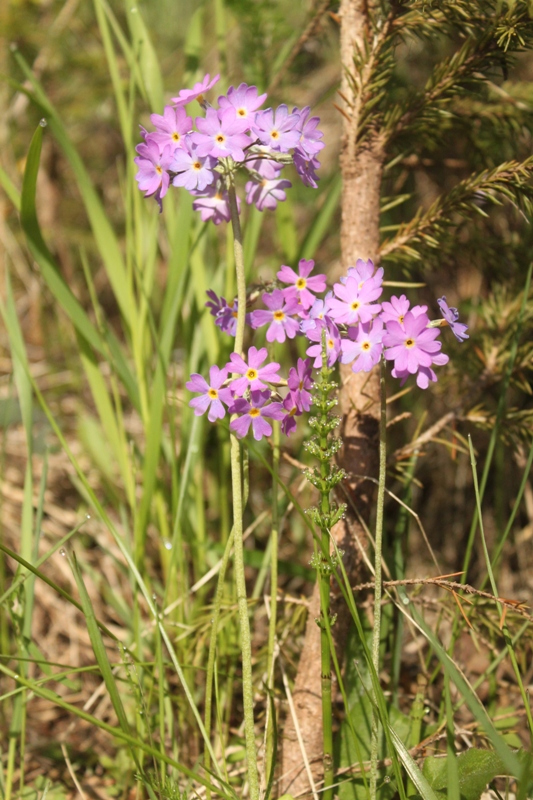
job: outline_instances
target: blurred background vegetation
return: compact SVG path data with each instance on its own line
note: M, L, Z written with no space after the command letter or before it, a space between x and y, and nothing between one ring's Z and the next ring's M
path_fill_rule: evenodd
M129 720L140 739L163 744L171 756L193 767L202 751L201 735L175 673L161 655L161 637L151 620L149 600L165 611L166 626L198 708L202 707L214 579L201 581L219 563L230 528L228 458L224 432L193 420L182 385L190 373L226 359L229 348L204 310L205 288L232 295L231 247L224 228L205 227L192 215L188 198L174 191L160 218L154 203L142 200L134 185L133 149L150 114L206 72L222 74L219 93L244 81L269 92L270 104L308 105L320 116L326 144L317 192L297 183L274 214L244 213L247 265L251 282L273 277L280 264L311 256L330 278L338 276L341 115L336 107L340 79L338 6L334 3L249 0L156 0L151 3L11 0L0 7L0 108L0 248L0 293L5 311L0 337L0 536L5 546L33 562L80 524L72 541L97 618L130 650L108 648ZM436 299L444 293L471 326L468 343L445 342L451 363L427 393L412 391L391 402L390 488L413 504L444 573L463 570L476 505L465 435L472 434L481 470L490 456L483 520L490 549L504 548L497 567L500 595L528 602L533 590L533 492L527 477L532 436L533 305L522 297L532 250L530 177L526 170L519 194L499 194L497 205L482 188L467 209L453 208L442 229L382 258L387 280L424 283L411 297L437 315ZM533 116L533 54L517 40L518 55L497 54L490 76L474 75L440 111L440 123L418 137L398 137L383 183L383 240L473 173L531 156ZM0 704L4 795L39 796L48 780L54 797L74 796L73 773L89 796L130 796L139 770L126 747L45 697L20 693ZM117 710L102 684L84 614L40 579L8 593L25 569L9 556L0 571L0 663L33 681L42 680L66 701L115 726ZM501 637L496 609L478 604L472 613L476 634L468 629L459 608L440 592L419 601L436 626L461 627L455 658L470 677L484 676L479 693L512 743L526 743L525 726L513 674L503 662L487 674ZM47 119L36 193L38 220L59 272L106 345L86 347L24 240L17 207L31 138L42 117ZM290 678L294 673L313 573L308 565L312 543L305 524L281 493L284 515L281 542L281 589L288 599L281 610L278 632ZM247 551L254 618L257 687L261 693L267 619L262 597L268 589L270 475L261 465L269 449L264 443L252 456ZM235 783L242 765L237 623L232 586L228 578L219 646L215 745ZM462 47L461 32L445 30L417 39L408 36L395 50L390 94L397 100L424 86L436 64ZM404 561L406 577L424 577L436 571L415 520L401 517L395 501L388 504L388 555L394 575ZM431 674L432 658L407 633L395 688L399 707L408 711L416 691L414 667L422 661ZM306 508L313 498L299 471L301 432L288 446L282 474L294 500ZM67 560L56 551L42 566L42 574L77 598L76 582ZM74 148L67 152L51 113L23 70L28 64ZM475 543L467 579L478 587L486 578L481 546ZM525 684L532 682L531 633L524 632L519 649ZM427 728L439 720L442 687L436 676ZM125 380L110 342L117 342L133 384ZM435 423L435 431L413 451L401 450ZM114 247L124 260L122 275L112 281ZM132 567L139 568L148 595L138 591ZM23 389L25 357L34 382ZM7 673L0 684L7 695L14 687ZM160 775L153 791L169 794ZM285 714L281 678L276 700ZM385 630L394 651L395 629ZM36 396L41 391L50 416Z

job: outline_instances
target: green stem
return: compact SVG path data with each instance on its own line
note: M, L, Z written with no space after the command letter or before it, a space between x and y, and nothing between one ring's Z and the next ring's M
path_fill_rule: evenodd
M259 783L254 725L251 639L246 588L243 547L243 477L241 463L241 450L239 441L235 435L231 433L230 442L231 474L232 481L234 548L234 570L241 638L243 698L245 737L250 800L259 800ZM244 335L246 307L246 289L243 254L242 236L234 184L231 175L228 181L229 202L233 232L238 306L237 326L234 349L235 353L242 355Z
M330 640L328 634L327 625L330 615L330 566L329 562L330 540L329 528L321 527L321 566L318 572L320 600L321 673L323 740L323 765L325 790L323 794L324 800L330 800L333 796L333 788L328 789L334 782L332 713L331 659ZM327 427L328 415L327 408L323 407L321 412L322 422L327 423L322 428L319 445L321 450L326 451L329 445L327 434L323 430ZM329 489L322 493L321 504L321 511L324 518L329 518L331 513ZM327 461L321 461L320 466L321 478L326 482L328 478L330 466Z
M269 696L267 700L267 721L265 739L265 772L264 779L267 792L271 783L272 766L275 759L275 726L272 716L274 712L272 701L274 690L274 656L276 636L278 576L278 549L279 527L278 484L280 453L280 422L273 419L273 450L272 473L272 511L270 569L270 593L271 597L267 657L267 684Z
M371 800L375 800L377 790L379 717L377 692L379 688L379 663L381 631L382 570L382 550L386 470L386 411L385 372L381 364L380 383L380 397L381 405L379 455L379 478L376 517L375 542L375 580L374 623L371 650L372 661L375 672L374 701L372 719L371 743L370 794Z

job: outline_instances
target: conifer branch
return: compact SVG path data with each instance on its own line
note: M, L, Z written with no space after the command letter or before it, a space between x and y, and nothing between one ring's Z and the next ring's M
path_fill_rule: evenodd
M457 184L450 192L438 198L426 212L419 211L411 221L401 225L396 235L384 241L380 248L379 259L410 260L420 260L424 249L436 249L442 247L443 239L450 228L458 224L457 216L464 217L477 213L483 216L488 216L483 207L487 202L500 206L505 198L516 207L523 206L526 213L531 214L533 209L533 156L522 162L512 161L503 163L491 170L486 170L471 176Z

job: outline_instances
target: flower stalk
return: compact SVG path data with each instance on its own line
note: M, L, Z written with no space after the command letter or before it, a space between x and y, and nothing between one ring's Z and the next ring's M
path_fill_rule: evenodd
M243 545L243 515L244 511L243 492L243 478L240 443L235 434L231 433L230 450L233 508L234 568L241 639L243 697L245 740L250 800L259 800L259 780L257 768L253 698L252 657L251 638L245 577ZM241 355L243 350L246 307L246 287L244 265L242 236L233 176L230 171L227 179L229 204L233 234L238 306L234 353Z
M331 645L330 630L336 619L330 615L330 576L337 559L330 555L330 530L346 510L344 505L338 507L331 499L331 491L345 476L345 472L335 466L333 459L341 444L341 440L332 435L339 422L339 418L331 412L338 402L330 394L339 387L331 378L333 370L328 366L325 330L322 337L322 368L313 390L313 407L319 413L308 420L315 435L303 446L319 461L319 466L305 471L306 478L319 490L320 500L318 507L309 509L308 514L320 530L320 544L311 563L317 570L320 598L320 618L316 621L320 628L321 648L321 681L322 699L324 800L330 800L333 796L334 771L332 717Z
M371 800L375 800L377 791L379 718L377 693L379 678L379 657L381 633L382 568L382 551L386 473L386 405L385 372L382 361L380 375L380 405L381 403L379 438L379 477L376 516L375 539L375 563L374 567L375 583L374 612L374 623L371 650L372 663L376 674L373 693L374 699L371 732L371 745L370 794Z

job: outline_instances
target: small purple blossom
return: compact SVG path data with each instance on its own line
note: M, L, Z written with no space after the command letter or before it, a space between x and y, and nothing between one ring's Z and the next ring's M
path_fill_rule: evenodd
M233 107L218 111L212 108L206 109L206 117L197 117L195 121L198 131L191 134L191 139L197 146L198 156L205 156L210 155L215 158L222 158L231 156L237 162L244 161L245 156L243 148L247 147L251 142L245 131L247 127L247 123L238 117Z
M310 309L306 312L306 316L300 324L300 331L305 334L310 330L317 327L323 327L328 317L329 305L332 298L332 292L328 292L323 300L321 299L316 299Z
M330 367L335 364L341 351L341 337L337 326L332 320L328 319L325 326L326 332L326 340L327 366ZM325 328L317 327L308 331L306 335L309 340L316 343L307 349L306 354L315 359L313 366L317 369L321 368L322 364L322 332Z
M139 144L136 148L138 155L134 160L139 169L135 177L139 185L139 189L145 192L146 197L158 193L158 197L163 198L168 190L170 178L168 173L173 157L172 149L170 145L165 146L162 151L155 141L147 139L144 143Z
M348 339L342 339L342 363L352 363L352 372L364 371L368 372L379 362L383 348L383 322L379 318L371 322L363 323L354 328L348 328Z
M197 190L201 192L216 181L216 177L213 169L216 164L216 160L210 156L201 156L197 154L195 145L186 141L184 149L177 149L174 154L174 158L171 165L172 171L177 173L172 180L173 186L181 186L189 190Z
M406 313L409 311L416 317L427 312L427 306L417 305L410 309L410 302L404 294L400 297L392 296L390 302L383 302L380 316L384 324L394 321L402 325Z
M257 112L255 116L255 120L252 126L252 131L264 145L268 145L273 151L286 152L297 146L301 135L297 127L300 118L298 114L289 114L287 106L283 103L275 111L271 108L261 112Z
M311 308L316 299L312 292L320 292L325 290L326 286L326 276L321 274L310 277L309 276L314 267L314 260L300 259L298 267L298 274L289 266L283 264L276 277L283 283L288 284L295 289L300 303L305 310Z
M347 279L351 277L356 279L360 289L368 281L372 280L374 286L378 287L382 286L384 272L384 268L378 268L376 271L372 260L366 261L362 259L357 259L355 267L349 267L346 276L340 279L340 283L346 283Z
M275 210L278 203L286 200L286 193L284 190L292 186L291 181L284 179L271 179L263 178L261 182L248 181L245 186L246 196L246 201L249 205L254 204L261 213L264 209Z
M320 121L319 117L309 117L311 107L307 106L301 110L294 108L292 114L299 114L299 121L297 127L300 133L300 137L297 148L298 152L305 158L312 159L324 147L324 143L319 140L323 138L323 131L317 130L317 126Z
M230 371L242 375L240 378L236 378L231 382L230 387L237 395L242 396L247 389L253 392L259 390L264 390L267 383L276 383L280 381L280 377L278 371L281 365L276 362L272 362L260 367L267 357L268 353L267 348L262 348L258 350L255 346L251 346L248 352L248 363L238 353L232 353L226 367Z
M210 313L215 317L215 324L224 332L234 337L236 334L238 310L238 302L236 298L232 305L229 305L224 297L219 298L213 290L208 290L206 293L211 300L204 305L210 309Z
M238 414L239 416L231 421L230 428L240 439L246 436L251 424L254 437L257 441L272 434L272 427L265 418L280 420L286 415L280 402L267 403L270 398L270 390L264 391L251 391L250 401L243 398L236 399L229 410L231 414Z
M264 102L267 97L266 93L258 95L258 91L256 86L249 86L245 83L241 83L238 88L230 87L226 96L222 95L218 99L219 108L223 110L230 107L234 108L239 118L246 119L248 118L253 119L254 114Z
M425 390L429 385L429 381L436 382L437 380L437 375L431 367L420 367L416 375L416 381L419 388ZM401 380L401 387L410 375L410 374L407 370L403 371L393 368L391 372L392 376ZM446 354L438 353L433 357L432 364L440 366L449 362L449 358Z
M297 403L293 392L290 392L285 398L282 404L283 407L286 412L281 424L281 431L288 437L297 427L295 416L300 416L302 412Z
M205 413L209 408L208 418L210 422L223 418L226 412L223 403L230 405L233 401L233 396L230 388L221 388L228 377L228 372L226 368L219 369L216 365L212 365L209 371L209 383L199 373L193 373L190 380L186 384L186 388L192 392L199 392L200 396L192 399L189 404L194 410L195 415L199 416Z
M319 178L314 171L320 167L320 163L316 157L308 158L304 156L299 152L295 151L293 158L294 165L304 185L314 188L318 188L318 182Z
M297 368L292 367L289 371L287 382L292 400L295 404L300 412L309 411L311 407L312 399L310 391L313 387L312 372L312 362L310 358L306 359L299 358L297 362Z
M231 217L227 192L214 186L206 193L196 198L193 203L193 210L199 210L200 212L202 221L212 220L215 225L217 225L224 221L229 222ZM237 203L240 214L240 201L237 196Z
M418 317L407 311L402 324L394 321L387 324L386 332L383 336L383 343L386 349L384 355L386 360L394 360L394 369L397 375L403 377L404 373L416 374L421 367L429 368L434 363L439 363L434 360L441 348L441 343L434 340L439 336L439 330L435 328L428 328L429 320L426 314L420 314Z
M183 108L179 107L165 106L163 115L152 114L150 118L152 123L157 130L150 134L151 140L157 142L161 149L167 144L171 145L173 149L184 147L184 137L192 130L192 120Z
M468 328L466 324L458 322L459 314L457 308L448 306L445 295L437 300L442 316L448 324L456 338L457 338L460 343L470 337L465 333Z
M194 85L192 89L181 89L178 96L172 99L172 103L178 107L183 106L196 99L202 100L201 96L215 85L221 77L217 74L211 81L209 74L206 74L202 80Z
M334 284L333 290L336 297L331 299L330 308L330 315L336 322L351 325L362 322L369 322L381 310L381 304L372 302L381 295L382 289L380 285L375 285L371 279L364 282L361 287L357 278L348 277L345 284L339 283Z
M287 338L293 339L299 331L299 322L290 316L298 312L298 303L295 298L286 300L283 291L276 289L269 293L263 293L262 300L269 310L258 309L251 313L250 320L253 328L258 328L268 324L269 328L266 333L267 342L277 341L281 343Z

